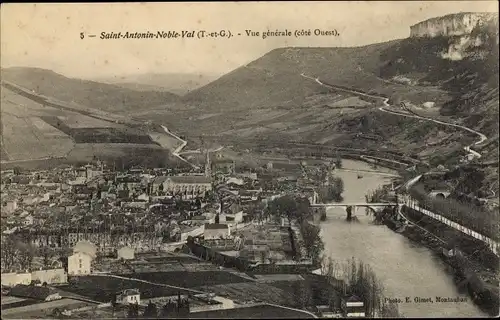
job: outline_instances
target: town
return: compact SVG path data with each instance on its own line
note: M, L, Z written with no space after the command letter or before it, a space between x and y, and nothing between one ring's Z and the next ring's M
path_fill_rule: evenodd
M353 311L346 307L348 302L360 307L346 295L342 297L344 303L318 305L312 308L313 304L297 305L296 288L290 292L268 284L274 282L317 282L311 271L319 267L307 239L303 238L304 229L297 221L265 209L274 198L288 196L291 200L306 203L305 212L316 195L317 187L326 183L316 178L324 175L316 167L305 164L269 163L259 169L239 168L232 159L213 159L208 153L204 171L194 169L177 172L172 168L132 168L120 172L98 160L83 166L65 166L47 171L23 171L18 168L2 172L2 315L6 317L30 317L44 311L47 316L83 316L92 312L102 317L161 314L186 311L189 317L208 316L215 310L231 310L245 307L248 312L285 313L292 317L312 317L323 313L343 315ZM324 171L335 166L333 162L329 165L318 166ZM311 273L311 279L304 279L303 273Z
M469 317L498 316L500 301L500 231L498 93L498 7L485 3L462 1L459 6L410 3L397 7L383 2L369 3L288 3L188 4L122 4L114 7L7 4L3 6L2 31L0 165L1 299L2 319L331 318Z

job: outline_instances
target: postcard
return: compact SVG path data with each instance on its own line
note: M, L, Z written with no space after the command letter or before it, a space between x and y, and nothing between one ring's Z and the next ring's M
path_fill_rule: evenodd
M235 318L301 318L496 317L499 313L499 73L498 3L494 1L334 1L244 2L98 3L3 3L1 7L1 255L2 319Z

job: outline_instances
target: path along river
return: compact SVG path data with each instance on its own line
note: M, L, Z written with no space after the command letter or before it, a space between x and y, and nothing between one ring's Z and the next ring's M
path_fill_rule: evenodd
M353 257L357 258L370 265L384 286L384 296L392 298L400 298L411 297L432 298L435 303L402 303L398 305L400 313L405 317L487 317L473 303L467 295L459 293L453 281L452 276L447 273L443 262L426 248L413 243L408 239L384 226L372 224L372 217L365 215L365 208L356 208L356 214L360 223L349 223L345 221L346 214L344 208L328 208L327 213L327 220L321 223L321 232L325 247L325 253L337 261L344 261ZM357 172L347 171L333 172L344 180L344 202L365 202L365 194L390 181L389 177L363 172L363 178L359 179ZM367 164L362 162L347 160L343 160L343 167L347 169L374 170ZM468 302L457 302L439 303L435 301L435 296L444 297L461 297L466 298ZM380 171L391 172L390 170L380 169Z

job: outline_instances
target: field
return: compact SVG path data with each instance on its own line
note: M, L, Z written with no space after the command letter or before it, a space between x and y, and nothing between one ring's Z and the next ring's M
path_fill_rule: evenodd
M45 107L28 99L24 98L5 88L2 88L1 105L1 115L0 119L2 127L2 160L35 159L51 157L60 157L64 156L72 149L74 144L71 138L59 130L44 123L38 116L61 113L57 110L49 107Z
M247 282L245 283L216 285L208 287L208 290L218 295L232 299L237 303L256 303L261 302L272 303L282 305L291 306L295 304L295 300L293 294L268 284L252 282ZM198 288L206 290L206 287L202 287Z
M172 142L167 138L163 138L158 142L153 141L149 135L142 129L136 129L124 124L121 117L108 117L105 112L99 112L95 115L86 109L68 103L71 107L58 107L36 96L32 99L30 94L14 87L12 90L2 85L2 94L1 123L2 127L0 155L4 165L31 167L39 167L36 161L49 161L53 159L72 162L86 162L92 160L94 156L107 160L113 160L117 159L140 163L145 159L158 165L170 162L169 152L162 148L159 142L164 142L164 147L172 147ZM82 114L71 110L81 110ZM103 120L98 117L111 120Z
M2 318L7 319L40 319L41 315L50 316L55 308L64 309L73 309L85 307L94 305L93 304L76 300L64 298L62 299L49 302L40 302L29 305L14 308L6 309L2 309Z
M108 302L113 298L115 294L124 289L138 289L141 293L141 299L145 299L166 296L170 296L177 295L180 290L159 285L150 284L138 281L126 279L122 279L105 276L84 276L75 278L77 280L67 285L58 287L65 291L83 296L95 301ZM188 293L183 291L181 289L181 293Z
M238 318L243 319L252 319L287 318L313 318L310 314L269 305L257 305L259 306L246 307L233 309L191 313L188 318L207 319L215 318L224 319L234 319Z
M40 118L32 117L18 117L2 112L1 123L2 121L2 131L3 151L7 156L9 160L28 159L36 159L50 157L63 157L73 148L74 144L71 138L55 128L44 123Z
M68 153L67 157L68 161L75 162L84 162L91 161L94 156L98 157L104 160L116 161L120 162L129 163L141 162L148 160L152 165L159 166L163 163L174 163L175 159L169 155L168 151L156 145L109 143L82 143L74 145L76 146Z
M70 114L63 116L56 117L62 122L72 129L87 128L112 128L119 127L115 123L94 118L83 115L77 114Z
M74 101L75 103L92 108L106 111L126 114L128 111L139 108L146 108L162 106L179 98L175 95L167 92L149 91L140 91L124 88L119 86L84 80L68 78L48 70L36 68L2 68L2 80L7 80L30 90L34 90L39 94L48 97L52 97L61 101L68 102Z
M234 283L235 284L248 282L252 280L246 279L225 271L202 271L198 272L176 271L170 272L137 273L132 276L135 278L158 283L175 286L190 288Z

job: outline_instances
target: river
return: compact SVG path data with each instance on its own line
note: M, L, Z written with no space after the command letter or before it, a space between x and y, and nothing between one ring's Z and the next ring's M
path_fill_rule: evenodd
M467 302L451 303L402 303L398 305L400 314L405 317L483 317L487 316L477 308L466 294L460 294L453 281L452 276L447 273L443 262L428 249L413 243L402 235L396 233L385 226L372 224L372 217L365 215L365 208L357 208L356 213L359 223L349 223L345 221L346 214L344 208L328 208L327 213L327 220L321 223L321 232L325 247L325 253L337 261L344 261L353 257L357 258L370 265L384 286L384 295L389 298L399 298L404 301L406 297L419 297L423 298L430 297L434 300L436 296L445 297L455 297L459 296L467 298ZM338 171L333 173L344 180L344 202L365 202L365 194L383 184L390 182L390 178L365 172L359 173L364 177L359 180L356 172L348 171ZM369 165L363 162L348 160L343 160L343 167L347 169L368 170L373 170ZM387 169L377 169L386 172L392 172Z

